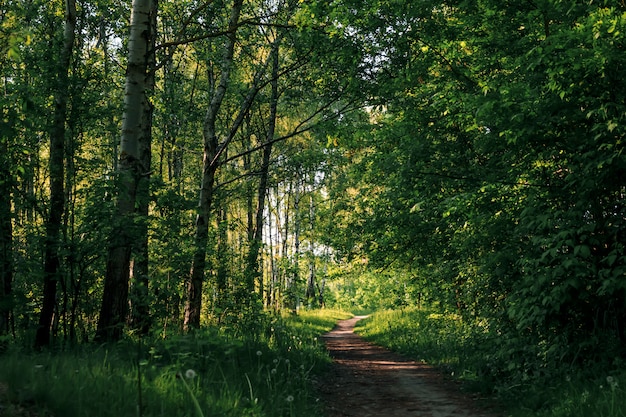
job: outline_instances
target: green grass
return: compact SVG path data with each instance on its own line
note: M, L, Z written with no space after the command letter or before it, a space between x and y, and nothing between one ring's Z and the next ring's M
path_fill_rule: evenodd
M525 394L542 402L541 406L537 409L522 407L511 411L512 416L517 417L617 417L626 416L626 390L621 385L626 382L626 371L622 370L613 375L591 379L583 377L570 377L549 385L539 385L529 390L525 390Z
M506 408L506 415L516 417L626 417L626 369L617 360L610 366L596 364L577 368L569 364L555 364L538 368L521 368L514 355L533 350L521 345L517 350L510 350L516 343L510 340L504 342L491 332L485 323L468 324L455 315L444 315L421 309L407 309L378 312L357 324L356 331L367 339L418 360L423 360L438 367L450 377L463 381L466 389L491 395Z
M130 338L114 345L104 346L82 346L71 351L34 353L8 352L0 358L0 416L49 415L69 417L181 416L299 416L320 415L310 378L330 361L318 336L332 328L338 319L350 316L336 311L310 311L295 316L275 317L262 321L263 328L243 337L212 329L204 329L192 335L181 335L162 340L137 340Z

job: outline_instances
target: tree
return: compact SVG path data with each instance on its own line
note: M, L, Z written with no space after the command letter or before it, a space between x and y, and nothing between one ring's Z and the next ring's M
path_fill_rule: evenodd
M63 44L58 65L55 96L54 117L50 134L50 204L48 216L46 223L46 238L45 243L43 303L35 340L35 346L39 348L48 345L50 341L50 327L52 322L56 300L60 269L59 251L60 245L60 231L65 210L64 174L67 106L69 91L69 83L68 76L74 43L76 19L76 4L74 0L66 0Z
M444 309L454 311L470 322L477 318L488 321L502 349L498 360L510 360L510 351L517 351L526 363L509 364L512 378L521 378L530 367L541 368L559 361L575 362L593 357L600 339L617 355L623 352L624 328L623 292L624 252L619 236L623 226L623 162L621 146L624 90L618 69L623 66L623 6L575 5L549 1L542 3L485 1L473 6L462 2L400 4L376 0L349 11L345 25L357 37L372 39L378 94L374 96L370 119L357 133L337 141L345 145L346 167L336 171L331 197L336 225L329 234L337 247L367 259L371 266L406 269L415 275L411 283L417 292Z
M137 180L137 212L139 217L137 227L137 238L134 253L134 258L131 265L132 291L130 295L132 309L131 324L143 334L147 334L150 328L149 299L149 229L148 220L151 197L150 181L152 169L152 135L153 113L154 107L148 98L153 95L155 86L156 57L155 52L157 23L156 0L149 17L152 36L150 35L147 56L147 66L144 93L146 97L143 108L139 142L139 150L140 164L145 172Z
M151 168L142 164L147 161L145 153L151 149L148 143L151 138L150 104L147 95L152 77L151 72L155 69L148 66L155 61L151 57L154 52L155 22L157 10L157 2L152 0L133 0L131 15L124 102L124 113L121 132L121 141L118 168L118 193L116 207L115 226L110 238L105 280L96 339L101 340L116 340L121 338L127 316L131 252L133 245L139 237L136 231L135 217L138 187L141 179L149 174Z
M264 214L268 189L268 185L270 162L275 135L279 94L278 88L279 74L279 41L275 39L271 52L272 65L271 78L271 94L269 106L269 114L267 122L267 132L262 154L262 161L260 167L256 209L254 215L254 222L250 225L249 243L248 255L246 263L246 270L244 274L245 283L245 287L249 294L253 293L255 289L255 281L259 280L260 288L259 294L263 294L262 277L259 262L259 255L263 242Z
M0 338L4 336L8 335L10 330L10 322L12 307L13 255L13 229L12 224L13 218L11 204L12 206L12 196L14 184L13 174L11 173L10 154L8 143L11 136L11 129L3 129L0 132L0 244ZM0 339L0 349L5 343Z
M15 125L17 111L14 106L15 101L9 88L5 87L0 98L0 104L3 114L3 120L0 124L0 350L6 346L4 338L10 334L11 326L11 313L13 309L13 279L14 273L13 250L13 194L16 184L16 173L12 145L15 140L17 129ZM9 77L8 68L11 64L10 55L18 54L16 44L1 42L0 47L0 64L1 72ZM3 29L2 38L16 41L17 28L5 23L4 19L0 19ZM8 86L8 79L3 77L3 85ZM2 9L2 16L6 16L6 11Z
M213 198L213 189L219 158L228 142L220 144L216 126L218 115L228 87L231 69L233 62L237 29L243 1L239 0L234 0L231 8L223 57L220 64L221 72L219 81L214 91L206 114L203 131L204 145L202 174L198 208L195 225L194 252L190 275L187 283L184 326L186 330L199 327L202 298L202 286L205 272L207 243L209 226L209 215Z

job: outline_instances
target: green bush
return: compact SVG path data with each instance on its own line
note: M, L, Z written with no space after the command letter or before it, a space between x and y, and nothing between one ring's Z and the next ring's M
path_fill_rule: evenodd
M558 345L530 344L529 339L505 337L501 329L491 329L488 322L475 319L471 321L454 314L442 314L427 309L383 310L358 323L356 331L367 339L418 360L422 360L438 367L449 376L463 381L466 388L490 394L507 406L511 415L517 417L585 417L590 416L613 417L626 416L626 368L618 358L611 363L595 362L567 363L559 360Z

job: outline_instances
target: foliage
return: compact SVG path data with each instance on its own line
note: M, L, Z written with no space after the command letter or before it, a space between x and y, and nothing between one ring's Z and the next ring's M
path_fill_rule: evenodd
M406 309L381 311L358 323L355 331L369 340L388 347L416 360L423 360L440 368L445 375L461 381L466 389L488 393L497 392L502 407L506 407L506 414L516 417L534 416L571 417L581 417L590 415L613 416L623 415L626 410L622 383L626 375L622 364L615 362L609 371L597 368L583 370L570 367L564 368L556 360L546 364L541 368L531 369L533 356L550 355L548 346L541 352L528 352L516 341L503 342L486 321L480 324L469 322L454 314L443 314L431 309ZM515 357L526 357L528 368L519 371ZM503 348L502 343L506 343L508 354L499 356Z
M166 339L146 339L128 338L114 345L85 345L73 350L39 353L22 353L15 351L5 354L0 369L0 403L9 410L27 409L39 415L85 416L156 415L186 416L195 414L194 405L189 392L185 388L186 384L197 400L205 416L287 416L316 415L317 407L311 382L313 377L329 360L317 337L331 329L338 318L347 318L346 314L338 311L320 310L301 313L297 316L267 317L266 327L256 329L257 338L242 334L235 336L229 332L210 328L188 335L173 335Z
M452 314L443 314L433 310L418 308L409 308L398 310L382 310L374 314L369 318L357 323L356 332L367 339L414 358L439 367L449 375L453 375L463 380L483 382L478 380L477 376L486 369L488 359L486 353L490 351L490 347L487 326L479 327L473 327L464 322L460 316ZM494 388L486 384L482 388L485 392L489 392Z
M451 330L447 345L464 346L467 330L486 347L475 349L488 357L491 364L473 372L483 381L498 380L502 394L535 384L544 388L548 379L592 369L598 376L612 374L626 352L624 269L624 160L623 150L624 86L616 68L624 67L624 6L618 2L589 3L498 1L423 2L406 5L373 0L343 12L344 28L354 24L353 36L373 39L371 54L379 58L377 76L378 95L371 98L370 122L353 132L346 131L338 141L342 159L329 193L333 199L329 211L335 222L328 228L329 243L343 255L364 261L370 270L401 271L409 275L409 304L436 305L438 313L453 314L463 323L460 333ZM384 288L388 281L367 280L369 294Z
M331 292L328 299L328 303L341 309L355 313L367 313L375 311L413 306L419 304L421 300L421 295L413 292L415 288L412 284L412 277L403 271L388 271L380 272L370 270L358 260L351 263L341 263L329 270L329 288Z
M426 329L447 334L445 344L482 352L488 361L467 375L505 395L571 373L571 379L618 377L626 351L625 157L624 153L626 9L621 1L584 2L500 0L399 2L386 0L289 2L245 1L227 92L215 128L220 139L230 138L219 161L207 237L201 312L202 324L236 341L249 336L254 343L287 344L288 339L258 333L272 322L262 311L296 310L302 305L333 305L358 310L435 306L442 319L420 319ZM153 335L176 339L183 321L183 302L192 259L197 195L200 188L203 123L220 77L231 1L191 1L160 4L155 87L149 98L153 108L153 151L149 211L145 223L149 232L148 295ZM128 8L86 1L79 6L75 50L70 67L65 165L66 207L60 237L60 276L52 332L54 348L93 339L113 224L126 48ZM3 84L0 144L3 150L3 215L12 219L11 254L2 263L11 266L10 297L1 301L13 345L28 346L41 308L44 223L50 208L47 136L54 112L54 73L60 57L62 2L4 2L0 7L0 66ZM256 212L263 213L263 241L259 248L259 273L250 287L246 273ZM265 207L256 207L263 161L260 153L272 142ZM278 45L279 78L273 81L265 67L272 45ZM276 132L269 138L273 85L278 89ZM468 353L447 361L452 366L480 361ZM392 326L388 330L401 341L407 338Z

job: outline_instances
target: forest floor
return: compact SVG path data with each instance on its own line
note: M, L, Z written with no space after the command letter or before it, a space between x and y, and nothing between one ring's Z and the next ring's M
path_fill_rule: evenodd
M324 341L333 361L332 367L318 385L319 398L325 405L327 417L462 417L498 417L494 407L487 408L470 394L462 392L458 383L444 378L436 368L423 363L414 361L376 345L367 342L354 332L355 322L367 316L357 316L350 319L340 321L334 330L324 335Z

